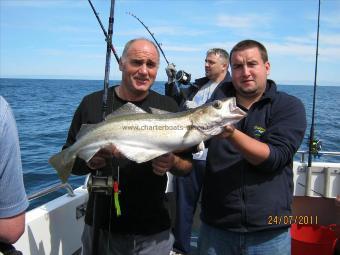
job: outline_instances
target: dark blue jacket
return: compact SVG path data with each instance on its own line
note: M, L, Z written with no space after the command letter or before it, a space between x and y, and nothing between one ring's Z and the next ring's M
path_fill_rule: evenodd
M227 139L213 138L210 142L207 160L207 166L202 195L202 221L208 224L221 229L240 232L250 232L290 226L284 224L284 216L290 216L293 193L293 174L292 167L293 157L302 142L306 127L306 118L304 106L300 100L283 92L278 92L274 82L268 79L266 91L260 100L252 105L247 113L247 117L237 123L236 128L253 138L269 145L270 155L264 162L257 166L253 165L245 160L241 154L229 143ZM221 88L215 93L214 99L235 96L235 91L231 82ZM271 218L276 216L281 222L271 222Z

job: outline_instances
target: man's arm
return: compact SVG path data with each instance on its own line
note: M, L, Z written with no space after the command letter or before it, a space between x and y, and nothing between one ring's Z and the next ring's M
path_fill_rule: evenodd
M259 165L269 157L270 151L269 146L265 143L259 141L251 137L236 129L232 126L226 126L221 136L223 138L227 138L233 145L243 156L247 161L254 165Z
M180 92L176 84L175 78L176 74L176 70L175 65L171 63L167 66L166 71L168 77L168 81L165 85L165 95L170 97L174 99L176 101L177 105L180 105L183 100L184 99L182 94Z
M163 155L152 160L152 164L154 173L158 175L163 175L168 171L175 175L179 175L179 176L188 174L191 171L192 167L192 159L188 157L188 158L183 157L175 154L173 153L168 153Z
M170 97L174 99L176 101L177 105L180 105L183 101L185 99L177 87L176 83L174 82L172 83L166 83L165 86L165 95Z
M11 243L16 242L23 233L25 228L25 211L28 206L28 201L27 199L23 181L21 157L17 127L12 111L9 105L0 99L0 161L0 242Z
M0 221L0 241L3 242L12 244L16 242L24 232L25 228L25 212L24 212L20 214L12 217L6 218L1 218Z
M181 176L186 175L192 170L192 156L189 158L184 158L174 154L174 163L173 167L169 170L173 175Z
M227 126L221 136L228 139L232 143L234 147L238 149L245 159L254 165L259 166L265 171L272 171L276 169L279 169L291 162L303 139L306 127L306 118L304 106L301 101L291 96L281 97L281 102L271 114L271 125L269 125L260 141L253 138L231 126Z

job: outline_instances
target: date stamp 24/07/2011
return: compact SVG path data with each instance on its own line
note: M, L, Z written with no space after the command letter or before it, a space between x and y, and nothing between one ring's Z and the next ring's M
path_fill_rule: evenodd
M272 225L279 225L283 224L285 225L298 224L302 225L313 224L318 224L318 216L316 215L293 215L289 216L271 215L267 217L267 224Z

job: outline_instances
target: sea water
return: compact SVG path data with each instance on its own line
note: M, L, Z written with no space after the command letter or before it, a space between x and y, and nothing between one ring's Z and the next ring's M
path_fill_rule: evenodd
M66 139L68 130L74 113L82 98L88 94L103 88L103 81L85 80L19 79L4 79L0 80L0 93L10 104L13 109L17 123L21 148L24 178L25 187L28 195L59 182L56 172L48 163L48 157L60 151ZM322 141L324 151L340 151L340 105L338 101L340 97L340 86L318 86L316 92L315 129L315 136ZM306 108L308 124L304 141L301 146L300 150L307 150L311 121L313 97L313 87L298 85L278 85L278 89L284 91L301 99ZM69 182L75 188L84 183L84 176L71 176ZM54 194L32 202L31 208L65 192L59 191ZM156 82L152 88L156 91L164 95L164 82ZM324 161L337 162L337 159L322 156L317 160ZM113 80L112 85L117 84Z

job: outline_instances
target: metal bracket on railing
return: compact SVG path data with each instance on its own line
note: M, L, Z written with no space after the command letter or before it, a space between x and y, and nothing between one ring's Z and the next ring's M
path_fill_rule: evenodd
M340 152L326 151L320 151L317 153L321 156L332 156L330 157L340 156ZM297 151L296 155L301 155L300 160L301 163L304 163L305 161L305 155L309 154L308 153L308 151Z
M28 200L30 201L41 197L56 191L59 189L63 188L66 189L69 196L74 197L75 195L73 189L69 183L58 183L58 184L51 186L45 189L39 191L28 196Z
M324 170L324 193L325 197L330 197L331 195L330 189L331 173L330 169L327 167L325 167Z
M306 182L305 187L305 196L312 196L312 168L307 166L305 169L306 169L306 179L305 184Z
M340 178L340 169L336 167L309 167L305 164L303 164L297 168L297 173L300 174L305 175L305 182L303 183L298 182L298 184L305 188L304 196L314 196L313 193L314 193L321 197L330 198L334 197L334 193L332 191L332 182L334 182L334 178ZM314 187L316 182L324 188L317 190L313 189L313 175L314 177ZM321 179L317 179L320 177Z

